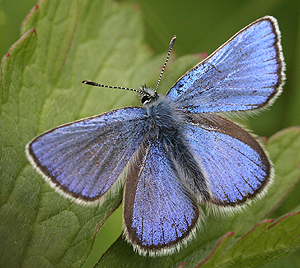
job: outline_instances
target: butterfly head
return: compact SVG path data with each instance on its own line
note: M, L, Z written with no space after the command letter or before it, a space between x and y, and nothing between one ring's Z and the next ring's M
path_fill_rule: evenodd
M152 103L155 103L159 97L159 94L158 96L157 92L150 88L145 87L147 86L142 86L139 92L140 92L140 98L143 105L148 105Z

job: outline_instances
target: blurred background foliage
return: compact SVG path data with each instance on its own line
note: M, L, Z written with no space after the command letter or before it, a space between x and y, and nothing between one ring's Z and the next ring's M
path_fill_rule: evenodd
M282 43L287 69L286 73L287 78L282 95L268 111L249 118L245 124L259 136L269 137L281 129L300 124L300 22L299 18L300 6L300 0L233 0L229 1L221 0L217 1L205 0L200 1L194 0L168 0L164 1L152 0L127 0L143 13L145 36L145 41L152 49L154 54L166 53L169 41L173 35L177 34L177 40L174 51L178 57L189 54L202 53L211 53L242 28L257 19L266 15L271 15L277 18L282 35ZM20 38L20 25L33 6L37 4L37 0L1 0L0 5L0 51L1 57L6 54L10 46ZM123 209L119 208L110 218L100 232L89 260L84 267L91 267L115 239L121 234L122 226L121 214ZM269 218L275 218L292 211L295 206L300 205L299 184L286 200ZM286 258L272 263L267 267L300 267L300 256L299 251Z

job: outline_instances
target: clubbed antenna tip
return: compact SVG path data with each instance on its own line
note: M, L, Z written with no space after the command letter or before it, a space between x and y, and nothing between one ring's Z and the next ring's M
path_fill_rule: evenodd
M82 83L94 86L108 88L115 89L119 89L133 91L140 93L140 92L141 91L137 90L130 88L115 86L110 86L102 84L99 84L95 82L87 80L83 80L85 81L82 81Z

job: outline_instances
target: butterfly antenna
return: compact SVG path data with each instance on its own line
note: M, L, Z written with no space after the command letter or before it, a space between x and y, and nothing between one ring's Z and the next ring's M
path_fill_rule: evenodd
M93 82L88 80L84 80L83 82L82 80L82 83L94 86L108 88L115 89L119 89L133 91L140 93L142 92L139 90L134 89L130 88L115 86L111 86L95 83L97 82Z
M156 86L155 91L156 92L158 88L160 82L166 66L170 57L171 52L176 39L176 35L174 35L170 42L169 48L166 60L162 68L158 81Z

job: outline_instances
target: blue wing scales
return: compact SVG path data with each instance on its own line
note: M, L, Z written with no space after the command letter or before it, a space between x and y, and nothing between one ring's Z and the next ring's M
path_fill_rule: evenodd
M280 33L275 19L271 17L265 17L254 22L240 31L205 60L197 65L181 77L170 90L168 94L168 98L175 102L180 108L193 113L220 112L252 110L262 107L272 100L275 100L274 96L280 93L283 80L284 80L284 65L280 42Z
M116 180L133 154L140 144L148 127L147 115L144 109L135 107L113 110L101 115L88 118L64 125L49 131L39 136L29 143L27 147L27 154L30 160L38 171L42 174L45 179L68 196L74 197L87 202L97 200L106 193Z
M172 162L159 141L145 139L133 160L129 165L124 198L124 211L125 233L128 240L143 254L147 252L153 255L159 255L160 250L165 252L174 250L176 244L191 235L199 216L199 209L194 198L191 197L180 183L176 170Z
M270 180L272 172L272 167L265 153L259 144L253 137L240 127L228 120L217 115L209 114L198 114L194 115L190 115L188 123L185 130L185 135L194 157L201 169L209 184L209 188L212 195L212 202L218 205L231 206L244 203L247 199L255 196L264 189L266 185Z

